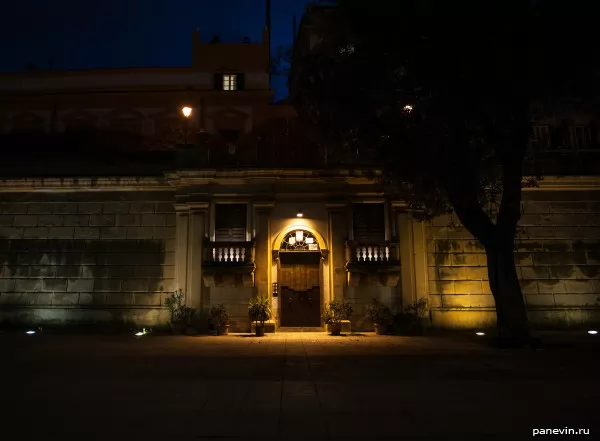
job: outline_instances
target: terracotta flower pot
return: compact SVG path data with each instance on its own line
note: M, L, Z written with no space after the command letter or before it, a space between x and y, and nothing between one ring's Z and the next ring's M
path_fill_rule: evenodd
M335 335L339 336L341 334L341 330L342 326L341 323L336 323L332 324L329 324L329 328L331 335Z
M383 335L387 334L387 327L385 324L381 324L375 323L374 326L375 331L376 335Z
M258 337L262 337L265 335L264 326L265 325L261 325L257 324L255 327L255 335Z
M229 333L229 331L230 325L222 325L217 328L217 335L228 335Z

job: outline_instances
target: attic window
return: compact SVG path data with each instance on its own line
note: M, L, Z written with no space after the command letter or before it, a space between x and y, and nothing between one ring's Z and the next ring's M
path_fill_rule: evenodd
M223 90L229 91L233 91L237 90L237 75L235 74L224 74L223 77Z

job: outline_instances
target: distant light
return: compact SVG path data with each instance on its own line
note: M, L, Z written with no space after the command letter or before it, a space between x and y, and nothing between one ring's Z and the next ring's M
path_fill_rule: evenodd
M303 213L302 212L298 212L296 216L299 218L302 218L303 217Z
M138 336L141 336L146 335L144 333L140 331L141 332L138 332L134 335Z
M192 111L192 108L186 106L181 109L184 116L187 118L191 115Z
M409 104L408 104L403 107L403 110L408 113L412 112L413 108L413 106Z
M37 333L33 330L29 330L25 332L27 333L25 334L27 334L31 335Z
M594 335L598 334L598 331L594 330L590 330L589 329L588 334Z
M476 332L476 335L480 336L484 336L486 334L483 332Z

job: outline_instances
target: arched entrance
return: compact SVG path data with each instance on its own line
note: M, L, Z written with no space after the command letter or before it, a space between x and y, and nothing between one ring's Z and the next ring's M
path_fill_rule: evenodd
M322 238L305 228L300 227L292 229L278 236L278 281L280 297L279 323L281 327L321 327L320 313L323 294L322 290L323 273L321 261L323 253L322 245L324 245Z

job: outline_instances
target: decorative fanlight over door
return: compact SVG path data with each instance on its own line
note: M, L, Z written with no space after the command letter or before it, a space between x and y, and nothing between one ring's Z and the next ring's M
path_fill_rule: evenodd
M317 240L313 234L305 230L300 229L289 232L284 238L281 243L280 251L320 251L319 245Z

